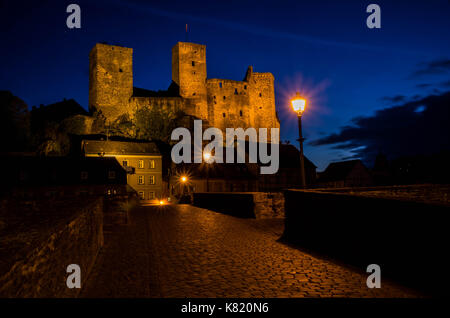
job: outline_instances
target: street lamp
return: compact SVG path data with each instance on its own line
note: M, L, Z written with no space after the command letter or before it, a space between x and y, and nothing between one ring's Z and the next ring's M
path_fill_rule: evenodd
M291 102L293 110L297 113L298 119L299 136L300 150L300 159L301 181L301 188L305 188L306 184L305 179L304 158L303 149L303 143L304 139L302 135L302 120L301 122L303 112L304 112L306 104L306 100L300 96L299 92L297 92L295 98L292 99Z
M206 167L206 192L209 192L209 167ZM206 163L210 163L211 155L212 154L208 152L204 152L203 155L204 160Z
M186 184L188 179L187 176L181 176L180 179L180 183L182 186L182 188L181 195L184 196L185 190L185 184Z

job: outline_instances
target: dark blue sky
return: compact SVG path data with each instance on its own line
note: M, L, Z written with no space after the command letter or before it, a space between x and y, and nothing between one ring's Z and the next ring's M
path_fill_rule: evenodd
M423 96L442 91L449 76L439 68L450 58L450 1L233 1L71 1L0 2L1 58L0 89L10 90L29 105L49 104L67 98L74 98L87 109L88 103L88 53L96 42L106 42L134 48L134 86L156 90L167 88L171 80L171 47L178 41L186 41L185 24L189 24L189 41L207 45L207 63L208 77L242 80L248 65L253 65L256 72L272 72L275 77L277 109L281 120L281 138L297 145L297 123L288 103L290 97L297 89L309 99L304 117L304 134L308 141L317 140L338 131L355 117L372 115L377 110L389 107L418 95ZM314 146L307 143L304 152L322 171L330 161L343 159L352 155L351 149L336 148L331 145ZM66 24L66 6L74 2L81 6L82 29L67 29ZM381 6L381 29L367 29L366 24L366 6L375 2Z

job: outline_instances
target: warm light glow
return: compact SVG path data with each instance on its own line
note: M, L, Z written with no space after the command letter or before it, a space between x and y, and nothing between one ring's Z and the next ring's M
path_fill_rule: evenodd
M185 176L183 176L179 179L181 179L181 182L185 183L187 181L187 177Z
M165 203L163 202L165 201L161 200L159 201L160 205L163 205Z
M292 107L294 111L298 113L300 115L304 112L306 104L306 100L303 98L301 98L299 93L297 91L297 93L295 98L291 100Z
M208 152L204 152L206 153L203 153L203 157L206 163L207 162L210 160L211 156L212 155Z

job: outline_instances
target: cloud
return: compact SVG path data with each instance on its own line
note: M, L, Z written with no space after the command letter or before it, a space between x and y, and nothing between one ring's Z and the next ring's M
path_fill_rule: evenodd
M446 88L450 87L450 80L446 80L448 81L441 82L440 84L442 87L446 87Z
M446 58L441 58L443 59L438 59L428 62L423 62L418 65L418 69L413 72L410 76L410 78L415 78L424 76L429 75L444 74L450 71L450 59Z
M386 96L381 98L381 101L388 103L395 103L404 102L406 98L404 95L397 95L395 96Z
M314 146L331 146L335 149L348 150L356 157L360 157L368 162L373 160L379 151L386 153L389 157L394 158L406 155L428 154L450 149L450 91L439 95L432 95L416 100L406 102L398 106L394 106L377 111L373 116L352 118L352 124L341 128L339 132L328 135L310 142Z

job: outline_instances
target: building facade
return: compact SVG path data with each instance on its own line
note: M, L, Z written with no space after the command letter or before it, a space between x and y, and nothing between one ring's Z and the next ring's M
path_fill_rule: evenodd
M162 156L154 143L144 142L131 142L88 140L82 141L82 151L86 157L114 157L127 173L127 185L138 194L139 198L144 201L156 201L162 198L163 194L162 165Z
M178 42L172 49L172 90L168 90L164 96L156 96L142 93L146 91L133 86L133 66L132 59L133 49L112 45L97 43L90 53L89 100L90 110L101 111L107 121L111 123L124 117L133 118L136 111L144 107L153 107L175 111L179 110L190 116L203 120L206 126L215 127L225 131L225 128L279 128L280 126L275 107L274 78L271 73L255 73L250 65L242 82L225 79L207 79L206 46L201 44Z

